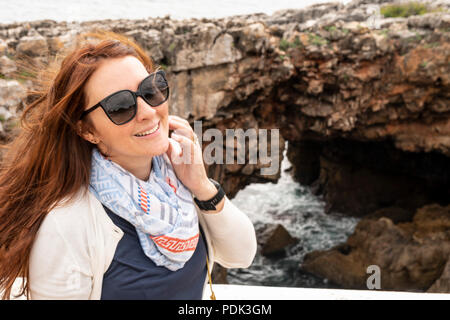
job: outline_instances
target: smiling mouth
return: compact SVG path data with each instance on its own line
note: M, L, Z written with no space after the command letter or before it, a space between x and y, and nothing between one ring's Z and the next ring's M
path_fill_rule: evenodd
M135 136L140 137L146 136L151 134L155 132L159 129L160 123L159 121L158 124L153 128L147 131L137 134L135 134Z

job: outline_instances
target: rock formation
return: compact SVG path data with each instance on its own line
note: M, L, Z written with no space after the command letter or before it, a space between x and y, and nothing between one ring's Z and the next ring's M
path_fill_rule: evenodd
M449 292L449 284L448 263L450 255L450 206L442 207L436 204L421 207L413 217L411 221L394 223L392 219L385 216L392 212L398 214L395 209L362 219L355 228L354 234L350 236L346 243L326 251L317 251L307 254L304 259L302 269L324 277L347 288L360 289L367 289L367 280L370 274L366 273L368 266L379 266L380 272L381 290L443 292Z
M259 247L258 249L260 250L262 255L271 257L276 256L283 256L285 253L285 249L292 245L297 243L299 239L292 237L283 225L279 224L275 224L271 225L264 225L264 227L260 230L256 229L256 233Z

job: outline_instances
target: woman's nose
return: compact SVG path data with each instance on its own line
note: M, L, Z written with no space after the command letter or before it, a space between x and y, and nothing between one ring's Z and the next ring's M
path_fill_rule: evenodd
M152 118L156 115L157 111L155 108L146 103L142 98L143 97L138 97L137 100L137 108L136 115L137 121L141 122L141 121Z

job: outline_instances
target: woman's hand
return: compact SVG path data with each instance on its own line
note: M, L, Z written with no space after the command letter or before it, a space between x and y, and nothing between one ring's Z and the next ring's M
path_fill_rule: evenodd
M169 139L169 146L167 153L178 178L193 194L198 200L207 200L213 197L217 192L217 190L213 183L209 180L207 175L203 160L202 152L202 148L196 140L195 134L188 121L177 116L169 115L169 129L174 131L170 137L179 143L181 147L181 152L179 155L177 150Z

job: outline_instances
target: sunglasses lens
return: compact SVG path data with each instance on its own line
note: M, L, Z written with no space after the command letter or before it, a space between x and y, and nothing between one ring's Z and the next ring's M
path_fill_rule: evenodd
M109 116L112 121L117 124L122 124L128 121L133 118L136 110L136 107L133 95L128 91L121 91L111 96L105 103L106 109Z
M157 106L161 104L167 100L168 96L168 85L167 81L162 73L159 72L154 74L144 80L141 85L141 91L147 103L148 103L152 106Z

